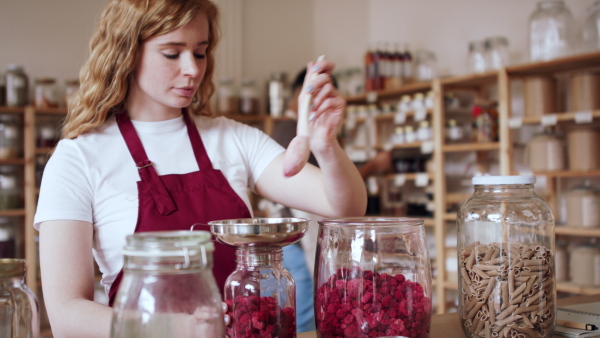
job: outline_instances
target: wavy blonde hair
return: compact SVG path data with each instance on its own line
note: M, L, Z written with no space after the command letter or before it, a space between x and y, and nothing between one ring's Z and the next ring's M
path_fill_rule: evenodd
M209 43L206 53L207 65L204 77L194 98L195 103L189 107L189 111L196 115L212 115L209 99L216 89L213 82L214 64L214 50L219 39L218 10L214 3L208 0L111 0L106 6L102 14L97 28L90 41L90 55L80 72L80 88L77 95L72 100L63 130L63 137L72 139L91 130L105 122L109 117L119 112L124 106L129 90L130 78L137 64L138 52L141 43L155 36L169 33L182 27L195 18L198 14L203 13L207 16L209 27Z

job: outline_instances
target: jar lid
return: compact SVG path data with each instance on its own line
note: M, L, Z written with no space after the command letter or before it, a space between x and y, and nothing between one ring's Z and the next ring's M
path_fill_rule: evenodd
M472 178L472 185L510 185L533 184L537 182L535 176L519 176L513 175L515 176L477 176Z
M26 268L25 259L0 259L0 277L5 278L17 277L21 277L25 274Z
M211 241L211 234L207 231L159 231L153 232L135 233L126 237L126 244L122 253L127 256L147 256L145 257L155 256L159 257L194 256L214 251L214 245Z

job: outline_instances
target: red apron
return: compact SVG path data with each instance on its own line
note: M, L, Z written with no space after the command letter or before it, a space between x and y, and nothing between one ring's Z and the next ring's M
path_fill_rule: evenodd
M118 126L138 169L141 180L137 182L139 201L138 217L135 232L142 232L176 230L189 230L194 223L207 223L214 220L242 218L249 218L251 215L246 205L232 188L220 170L214 170L205 149L197 128L185 108L183 114L193 151L199 167L199 171L183 174L174 174L159 176L146 154L142 144L126 111L116 115ZM213 239L215 246L213 271L219 290L223 292L226 279L235 270L235 248L218 243ZM109 289L109 305L112 306L122 278L122 269Z

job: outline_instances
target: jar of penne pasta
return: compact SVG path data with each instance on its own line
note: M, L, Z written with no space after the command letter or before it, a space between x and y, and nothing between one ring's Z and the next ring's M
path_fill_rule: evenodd
M555 220L549 204L534 193L535 176L482 176L473 178L475 190L473 196L463 203L458 213L458 263L460 296L458 311L464 332L469 337L551 337L554 329L556 316L556 297L554 259L555 247Z

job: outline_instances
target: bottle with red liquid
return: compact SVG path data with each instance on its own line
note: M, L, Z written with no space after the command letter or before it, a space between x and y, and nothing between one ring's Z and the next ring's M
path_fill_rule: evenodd
M228 338L274 337L296 338L296 287L292 276L283 266L282 247L295 243L302 238L308 228L308 220L300 218L249 218L214 221L209 222L213 234L217 240L224 244L236 247L236 269L227 279L224 290L224 300L228 306L231 322L227 329Z
M431 270L424 228L423 219L403 218L366 217L362 218L326 219L319 221L320 226L316 257L315 282L316 289L315 302L315 313L318 338L338 337L373 337L396 336L424 338L428 337L430 329L432 288L431 281Z
M365 89L367 92L375 90L374 76L375 70L374 58L372 45L370 43L365 54Z

